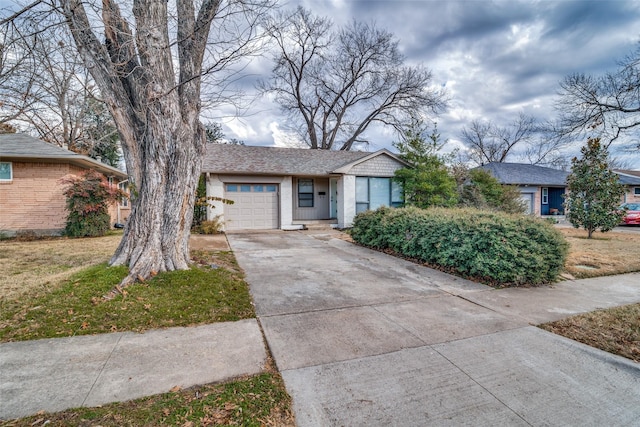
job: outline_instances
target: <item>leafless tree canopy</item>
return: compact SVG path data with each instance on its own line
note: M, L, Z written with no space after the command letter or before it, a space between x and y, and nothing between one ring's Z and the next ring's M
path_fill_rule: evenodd
M277 46L272 77L261 84L263 90L274 95L276 100L302 138L314 149L333 149L349 150L355 146L367 142L364 132L372 123L377 122L399 128L413 117L427 111L434 113L441 110L445 103L443 91L433 88L431 72L421 66L413 67L404 65L404 58L399 51L397 41L392 34L373 25L354 21L336 31L328 18L315 16L303 8L298 8L294 13L287 15L280 14L267 29Z
M629 137L634 140L636 149L640 148L638 141L638 127L640 123L640 47L635 52L621 61L617 70L600 76L593 76L580 73L569 75L561 83L560 97L557 106L561 116L560 124L562 133L584 136L587 131L591 135L598 135L607 147L614 141L624 136Z
M2 78L0 78L0 92L3 102L0 118L0 122L9 122L21 129L35 132L41 139L83 154L90 154L105 141L111 141L118 136L113 134L114 127L92 79L83 63L67 30L49 17L40 17L40 19L22 19L20 28L7 26L3 46ZM96 109L106 112L101 117L110 123L103 130L109 129L100 135L94 125Z
M564 166L559 150L567 144L566 138L561 137L553 130L549 124L541 124L534 117L521 113L514 122L506 126L499 126L489 121L473 120L469 127L464 127L461 133L461 139L468 149L467 153L469 160L479 165L495 162L519 161L532 164L555 166Z

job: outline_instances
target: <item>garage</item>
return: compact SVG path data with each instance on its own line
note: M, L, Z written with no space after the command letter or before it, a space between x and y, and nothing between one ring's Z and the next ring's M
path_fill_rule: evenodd
M225 204L224 208L225 226L226 230L230 231L237 230L248 230L275 229L279 228L278 191L278 184L260 184L262 183L248 184L244 183L238 184L227 183L225 186L225 198L233 201L233 204Z
M528 193L522 193L520 197L521 200L525 207L525 213L528 214L533 214L534 212L534 201L533 203L534 198L534 194Z

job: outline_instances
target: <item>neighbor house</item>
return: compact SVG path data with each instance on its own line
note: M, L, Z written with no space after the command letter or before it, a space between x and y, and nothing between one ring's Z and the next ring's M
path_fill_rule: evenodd
M625 193L623 197L623 202L630 203L640 203L640 171L630 170L614 170L615 173L619 175L620 181L625 187Z
M86 156L81 155L23 134L0 134L0 233L7 235L28 232L50 235L60 234L64 229L68 212L65 208L66 198L63 193L66 186L59 181L69 174L77 175L87 170L92 169L102 173L113 186L126 180L127 176L124 172ZM129 208L118 203L110 206L111 223L122 222L128 214Z
M392 179L395 171L409 165L385 149L374 152L336 151L216 144L207 144L202 170L206 177L207 196L231 200L233 205L214 200L206 215L210 220L218 215L224 223L225 230L262 229L299 229L311 223L325 222L341 228L351 226L356 213L382 206L399 206L403 204L401 187Z
M537 215L545 215L564 214L564 195L566 191L566 180L570 172L528 164L492 162L479 167L488 171L502 184L515 186L519 189L522 199L526 206L526 213Z

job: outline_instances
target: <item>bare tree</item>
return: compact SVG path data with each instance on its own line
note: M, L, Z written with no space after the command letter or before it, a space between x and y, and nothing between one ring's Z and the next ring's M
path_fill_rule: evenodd
M2 65L7 65L0 78L0 91L4 107L0 113L0 122L9 122L23 130L34 133L43 140L95 158L108 159L108 164L117 165L119 161L117 131L104 103L100 100L98 91L68 33L52 23L50 19L26 19L13 33L11 37L5 36L5 46ZM12 28L5 28L5 34Z
M351 150L355 145L368 143L364 133L371 124L377 122L400 129L404 123L426 111L436 113L446 105L442 89L434 88L430 71L420 66L412 67L404 65L404 58L398 48L398 43L392 34L373 25L354 21L336 31L329 19L312 15L309 11L300 7L290 15L280 15L267 29L277 45L272 76L260 85L263 90L274 95L276 100L304 141L313 149L332 149Z
M86 67L91 74L117 126L131 184L135 187L135 197L122 240L111 261L111 265L129 265L129 274L122 282L122 286L153 276L157 272L188 268L189 260L188 240L193 213L195 191L201 168L201 160L205 145L205 132L200 120L203 74L219 81L228 68L242 60L256 49L257 25L272 4L267 0L203 0L197 3L192 0L178 0L171 2L152 0L103 0L99 2L79 0L56 0L55 11L63 17Z
M475 120L471 122L470 126L462 129L461 134L462 141L468 149L467 153L468 159L477 164L482 165L493 162L504 162L515 159L532 164L556 166L563 166L563 159L560 150L568 143L568 139L553 131L552 124L541 124L533 117L520 112L517 119L507 126L498 126L492 122Z
M635 148L640 148L640 143L637 143L637 130L640 125L640 47L635 52L625 58L620 62L617 70L600 76L594 76L578 73L567 76L560 84L560 97L556 105L561 115L560 120L562 134L582 136L587 132L592 135L596 133L607 147L614 141L623 136L630 136L636 139Z

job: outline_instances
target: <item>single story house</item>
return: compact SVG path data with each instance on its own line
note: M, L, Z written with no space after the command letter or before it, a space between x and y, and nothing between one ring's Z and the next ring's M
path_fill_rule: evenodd
M615 174L616 172L620 178L620 182L624 185L626 190L623 198L623 202L630 203L640 203L640 171L634 170L614 170Z
M492 162L479 167L488 171L502 184L511 185L518 187L521 197L527 208L526 213L538 215L564 214L564 196L566 189L566 181L570 172L528 164Z
M527 207L527 213L538 215L564 214L564 197L567 187L566 180L570 172L528 164L506 163L493 162L479 167L490 172L500 183L517 186L521 193L521 196ZM640 171L624 170L613 170L619 177L619 182L625 186L625 194L620 202L640 202Z
M127 179L127 175L119 170L89 157L78 154L24 134L0 134L0 233L10 236L20 233L33 232L37 234L52 235L60 234L64 229L68 212L65 210L66 198L63 193L65 186L59 182L64 177L70 174L78 174L90 169L96 170L108 178L110 183L117 185ZM130 211L125 200L110 207L111 223L124 221Z
M392 178L396 170L409 165L392 153L384 149L374 152L336 151L218 144L207 144L202 170L206 178L207 196L231 200L233 205L214 200L207 213L208 220L220 216L226 231L254 229L299 229L316 222L328 222L334 226L342 228L351 226L355 213L384 206L401 206L403 202L401 188Z

